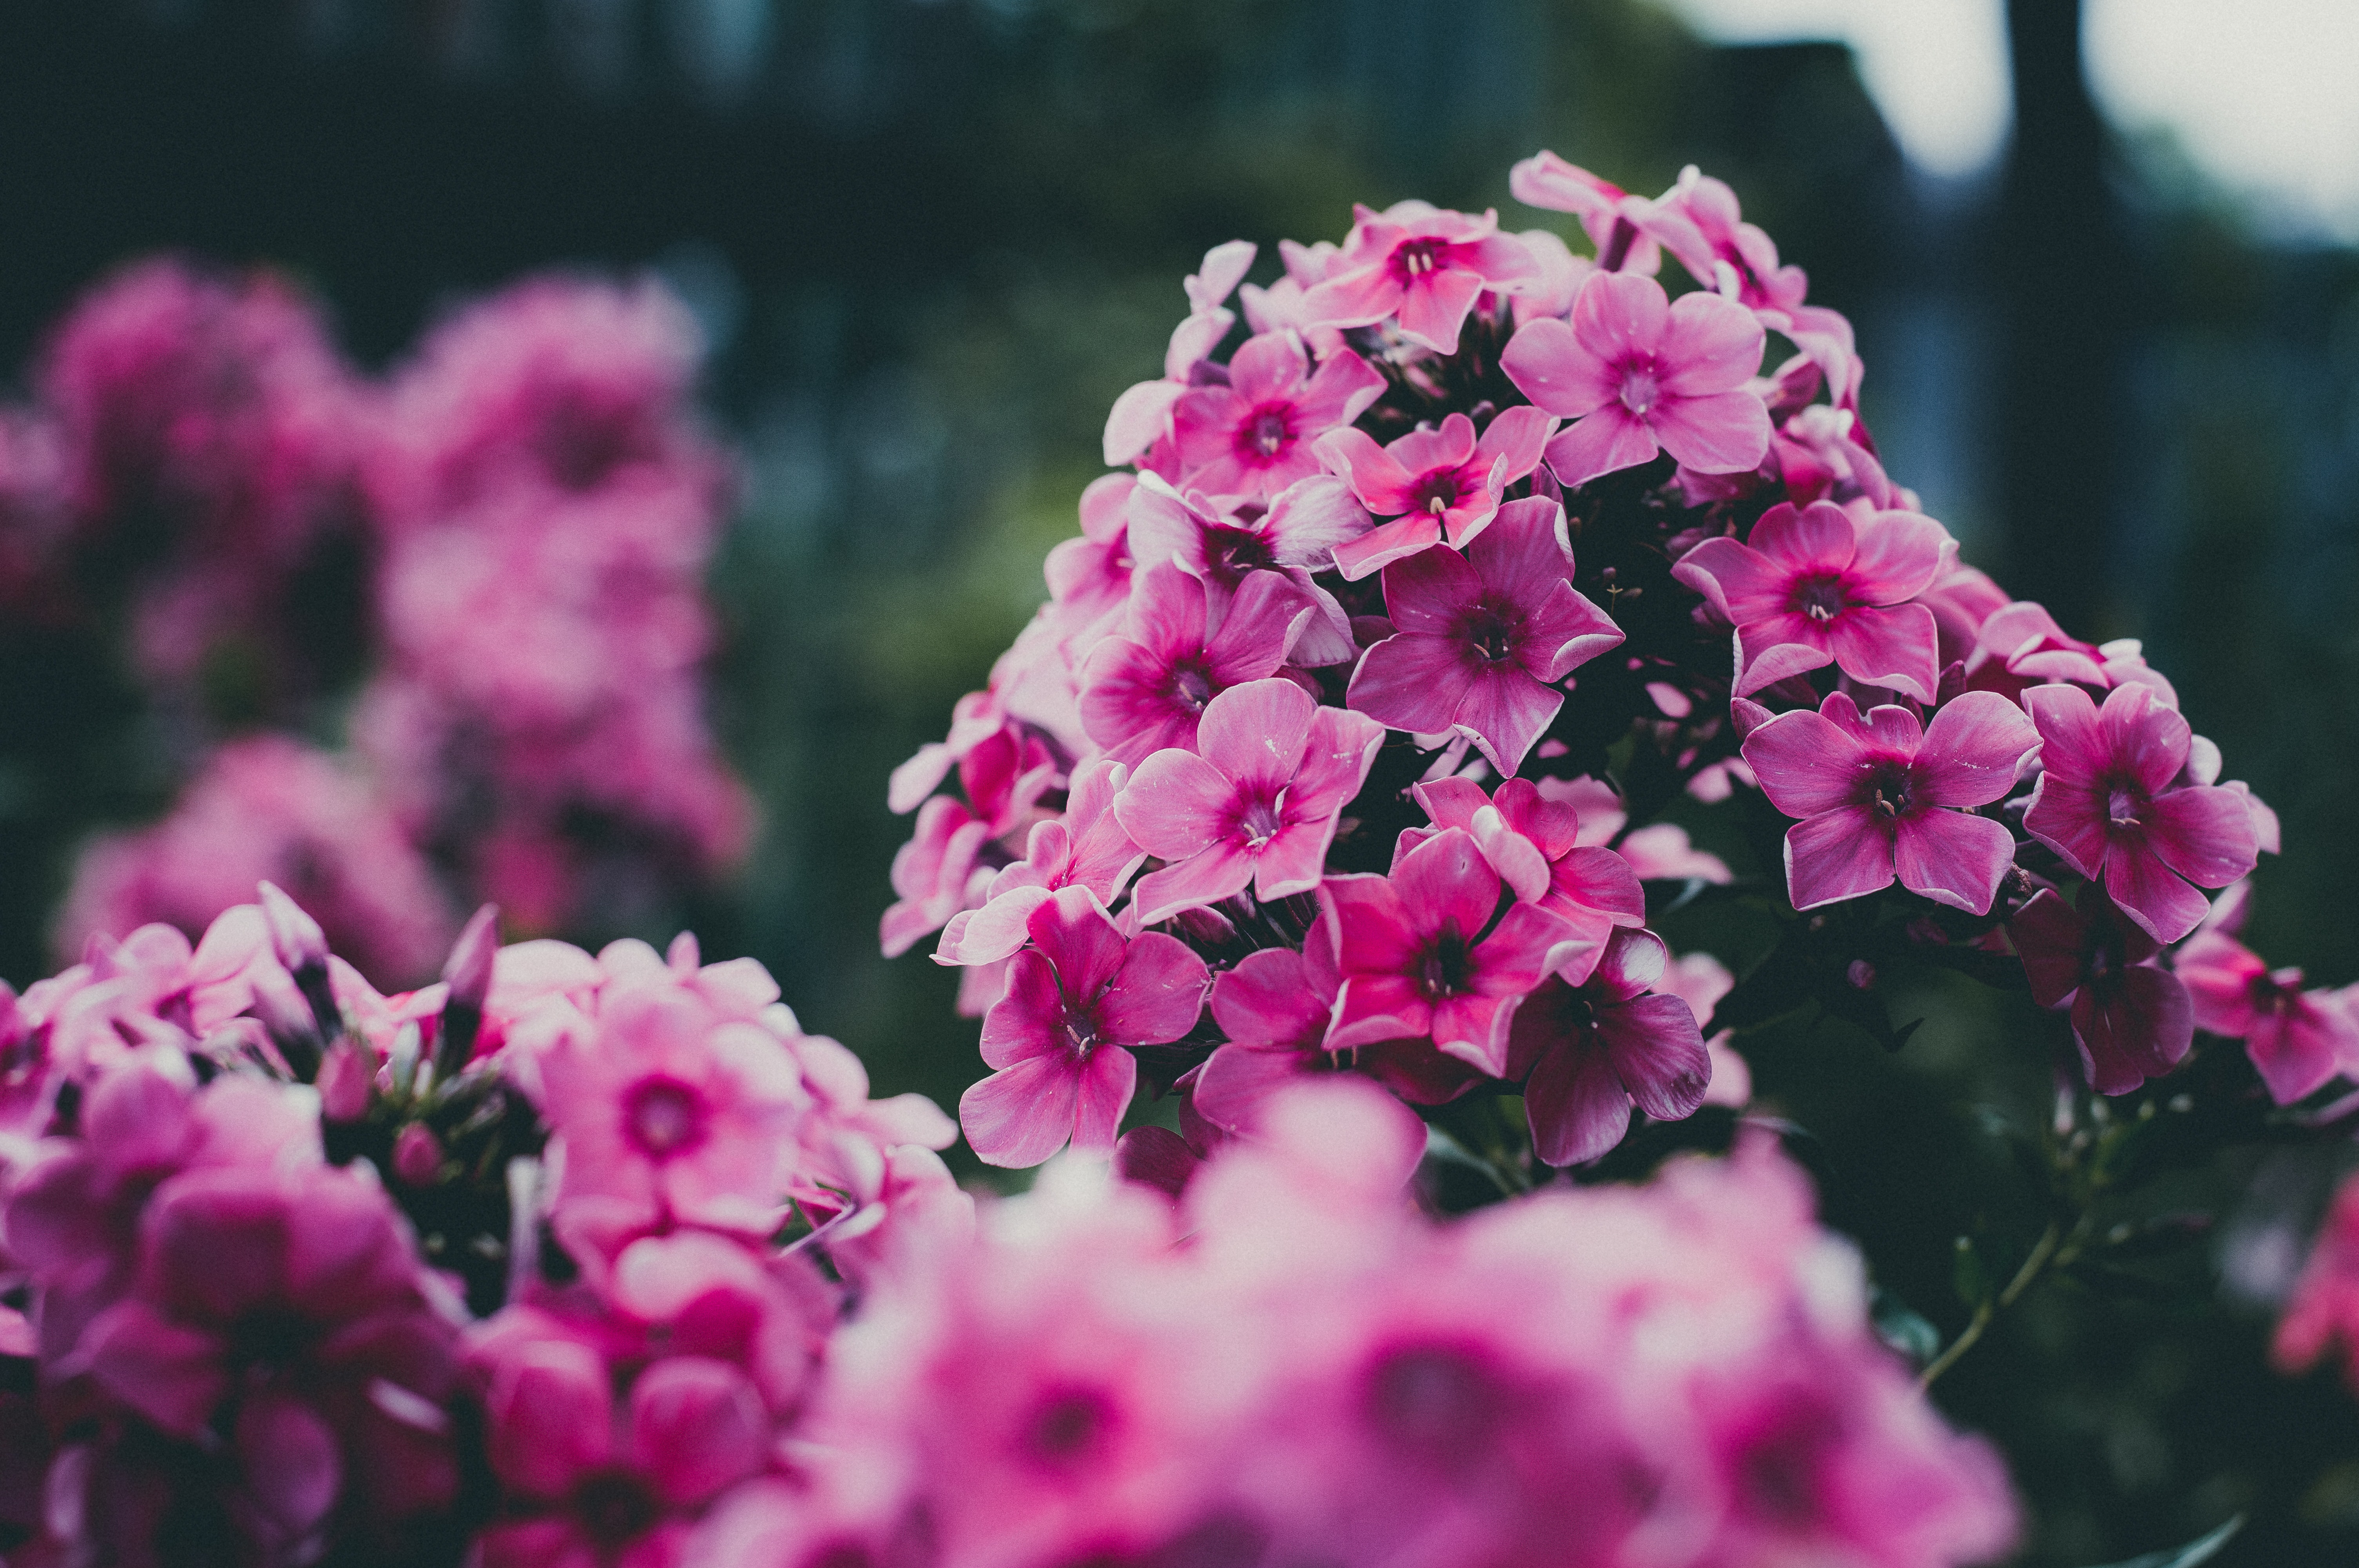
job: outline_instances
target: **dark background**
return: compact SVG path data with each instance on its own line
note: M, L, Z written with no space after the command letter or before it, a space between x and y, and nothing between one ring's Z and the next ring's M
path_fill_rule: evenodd
M379 368L452 301L548 265L663 272L712 339L707 408L745 453L747 494L712 579L727 633L714 672L714 719L768 817L754 864L699 920L710 956L751 952L773 968L807 1024L857 1046L884 1092L921 1087L947 1104L981 1071L949 970L875 954L889 856L909 826L884 811L885 773L945 723L1040 597L1039 558L1073 524L1110 400L1158 364L1186 270L1220 240L1294 238L1342 238L1353 200L1506 206L1507 164L1545 145L1636 189L1660 189L1689 161L1720 176L1860 331L1868 412L1892 469L2017 595L2042 599L2075 633L2142 636L2196 726L2283 816L2288 853L2262 868L2253 944L2326 983L2359 979L2359 834L2349 825L2358 767L2359 264L2344 250L2262 244L2219 200L2109 132L2088 99L2069 0L2010 5L2017 131L2000 168L1960 183L1910 171L1838 46L1707 47L1658 11L1617 0L0 0L0 367L21 365L78 290L115 264L158 248L291 270L330 304L348 352ZM2082 1565L2188 1539L2241 1509L2257 1520L2223 1564L2359 1559L2359 1418L2331 1377L2280 1380L2261 1367L2271 1276L2219 1283L2235 1240L2306 1220L2335 1161L2245 1153L2189 1176L2189 1201L2235 1204L2223 1240L2177 1259L2180 1295L2158 1301L2063 1286L2038 1292L1940 1387L1954 1414L2001 1436L2037 1518L2031 1562ZM2047 1084L2046 1037L2029 1022L1945 997L1975 1027L1930 1031L1893 1059L1839 1024L1788 1027L1745 1043L1765 1095L1820 1139L1829 1217L1861 1238L1881 1282L1951 1332L1964 1315L1948 1286L1951 1238L2007 1232L2022 1202L1975 1106L2037 1121ZM81 834L160 807L171 780L94 779L69 790L25 752L24 693L0 693L0 973L20 985L45 971L44 928Z

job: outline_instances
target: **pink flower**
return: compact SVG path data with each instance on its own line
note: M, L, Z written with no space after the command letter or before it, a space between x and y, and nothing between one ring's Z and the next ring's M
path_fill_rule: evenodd
M1806 305L1807 276L1799 266L1780 265L1776 243L1756 225L1742 222L1737 197L1724 182L1701 174L1690 165L1675 187L1636 216L1636 223L1670 251L1702 286L1751 309L1765 326L1784 335L1821 369L1829 384L1841 390L1853 380L1854 333L1849 322L1836 310Z
M1222 305L1242 279L1257 252L1250 242L1231 241L1207 251L1200 273L1188 276L1183 284L1191 312L1174 330L1168 344L1163 379L1134 384L1117 398L1108 416L1103 441L1103 460L1110 467L1130 462L1168 434L1170 408L1190 386L1193 375L1226 335L1236 318Z
M1081 709L1091 738L1118 760L1134 765L1152 752L1169 747L1192 748L1203 709L1212 697L1228 687L1277 675L1298 632L1314 611L1287 578L1274 572L1249 573L1222 613L1203 583L1167 560L1138 574L1122 635L1109 637L1090 654L1084 671Z
M1231 687L1212 698L1202 713L1195 751L1160 750L1142 762L1114 804L1114 814L1137 845L1167 864L1140 881L1135 898L1141 924L1155 925L1185 909L1217 903L1251 886L1264 903L1317 888L1341 811L1360 790L1385 735L1384 727L1365 715L1321 705L1290 680L1266 679Z
M310 1539L341 1507L359 1530L448 1506L456 1491L457 1468L443 1406L453 1390L455 1329L392 1204L375 1184L347 1172L311 1165L287 1169L233 1167L184 1172L158 1189L140 1223L138 1287L90 1323L80 1349L96 1383L108 1396L172 1439L227 1448L232 1515L268 1559Z
M2277 1327L2271 1349L2272 1361L2288 1374L2306 1370L2339 1341L2343 1356L2346 1380L2359 1390L2359 1177L2346 1177L2337 1191Z
M1734 988L1734 977L1724 965L1707 952L1694 952L1673 958L1658 985L1659 989L1686 1001L1701 1029L1712 1017L1718 1002ZM1732 1047L1733 1030L1722 1029L1704 1039L1712 1069L1703 1103L1743 1109L1752 1099L1752 1079L1748 1062Z
M1268 569L1305 573L1297 585L1308 588L1307 574L1332 568L1337 547L1366 534L1370 519L1342 480L1322 473L1290 483L1265 509L1254 505L1226 513L1196 491L1182 496L1154 475L1144 476L1130 493L1126 508L1127 539L1133 560L1140 569L1168 558L1223 591L1234 592L1251 571Z
M1354 229L1324 276L1304 297L1301 310L1306 323L1339 326L1368 325L1395 316L1404 338L1440 354L1455 354L1463 319L1486 289L1507 293L1535 275L1538 268L1518 240L1498 232L1495 211L1478 218L1406 200L1380 214L1364 207L1356 209Z
M1658 245L1636 221L1650 214L1653 204L1546 150L1517 162L1510 171L1510 193L1526 205L1576 215L1600 257L1613 256L1609 265L1615 270L1652 276L1660 266ZM1612 255L1615 245L1622 246L1621 254Z
M1237 350L1228 367L1228 384L1201 386L1180 397L1170 414L1182 487L1219 496L1269 500L1296 481L1321 471L1312 444L1328 430L1352 423L1385 390L1385 377L1353 352L1338 350L1311 371L1305 351L1293 334L1272 332L1252 337Z
M2244 1041L2255 1066L2277 1105L2293 1104L2340 1074L2359 1068L2359 1026L2343 994L2325 989L2302 989L2303 971L2296 967L2270 970L2262 959L2215 925L2197 930L2172 956L2172 968L2190 997L2194 1027L2228 1039Z
M912 838L896 851L889 877L897 899L880 918L879 939L884 957L895 957L980 901L982 887L989 882L990 869L977 864L978 856L992 837L988 824L973 814L963 803L944 795L928 798L919 813Z
M1582 842L1581 816L1572 806L1548 798L1533 782L1516 777L1504 780L1491 797L1468 778L1451 777L1412 786L1412 793L1437 829L1462 828L1470 833L1493 869L1518 898L1560 917L1581 940L1560 973L1572 985L1585 980L1615 928L1644 925L1645 896L1633 869L1614 850ZM1407 848L1430 836L1429 829L1404 829L1401 843Z
M1323 915L1314 921L1300 952L1278 947L1254 952L1214 978L1211 996L1212 1015L1226 1038L1199 1071L1190 1103L1210 1123L1232 1134L1249 1130L1269 1097L1306 1074L1333 1065L1324 1047L1340 983L1332 927Z
M1456 730L1467 736L1502 773L1512 774L1563 704L1562 694L1550 688L1577 666L1622 643L1624 634L1612 620L1571 587L1573 558L1565 538L1562 508L1549 498L1534 497L1503 505L1495 520L1462 553L1440 546L1386 567L1381 580L1395 634L1371 646L1352 676L1346 704L1388 725L1423 735Z
M961 1097L960 1116L971 1145L986 1162L1015 1168L1039 1164L1070 1141L1077 1152L1097 1157L1109 1155L1136 1084L1136 1067L1130 1047L1175 1042L1195 1026L1211 977L1203 960L1174 937L1150 931L1126 943L1086 889L1069 886L1036 909L1027 924L1032 946L1011 959L1007 992L984 1018L983 1057L995 1071Z
M1502 884L1469 833L1454 827L1439 832L1398 859L1390 875L1329 876L1321 887L1321 903L1338 938L1342 989L1327 1049L1339 1052L1389 1041L1430 1039L1440 1052L1497 1077L1507 1065L1507 1029L1517 1005L1561 957L1557 950L1571 935L1560 920L1532 904L1517 903L1493 925Z
M1583 283L1569 322L1545 317L1521 326L1502 356L1501 366L1517 387L1545 412L1576 421L1549 443L1547 460L1568 487L1647 461L1664 449L1686 468L1708 473L1745 472L1757 467L1767 453L1771 428L1765 404L1745 384L1759 367L1765 334L1750 311L1701 290L1671 303L1652 278L1600 271Z
M2024 689L2039 684L2071 683L2105 690L2134 681L2150 685L2166 707L2177 707L2177 696L2166 678L2145 664L2137 639L2122 639L2099 646L2083 643L2064 633L2044 608L2028 600L2002 603L1980 622L1964 671L1969 687L1995 690L2018 700Z
M1612 846L1640 880L1694 880L1723 885L1733 881L1733 872L1721 858L1694 848L1685 829L1675 824L1657 823L1624 832L1629 817L1616 791L1604 782L1586 776L1575 779L1544 777L1534 782L1542 799L1572 806L1578 812L1577 843L1583 847Z
M1538 408L1520 405L1495 414L1478 439L1473 421L1460 412L1447 415L1439 430L1419 427L1384 447L1355 427L1334 430L1318 441L1319 454L1334 470L1348 477L1352 491L1374 515L1397 520L1335 547L1335 564L1348 580L1357 580L1390 563L1442 542L1462 548L1495 516L1506 487L1529 476L1538 467L1556 420Z
M1613 1150L1627 1133L1633 1101L1656 1119L1683 1119L1702 1103L1712 1068L1693 1010L1677 995L1655 992L1668 968L1668 948L1653 932L1615 931L1587 980L1576 987L1555 976L1547 980L1516 1012L1506 1077L1526 1078L1525 1102L1535 1153L1551 1166L1586 1163Z
M2188 990L2179 979L2154 963L2160 946L2148 932L2129 922L2098 882L2082 886L2075 909L2052 890L2042 890L2011 918L2007 932L2024 965L2035 1001L2052 1010L2070 1004L2071 1023L2084 1074L2098 1093L2119 1096L2169 1072L2183 1060L2192 1041L2193 1019Z
M1913 892L1977 914L1987 913L2014 857L2015 842L2005 825L1973 812L2006 795L2040 740L2031 722L2011 701L1988 692L1966 692L1938 709L1930 729L1904 707L1878 706L1863 717L1847 693L1831 694L1816 713L1804 708L1777 715L1753 730L1742 752L1774 806L1799 823L1785 836L1787 872L1793 906L1804 910L1878 891L1897 877Z
M2136 682L2110 692L2102 709L2080 687L2060 685L2033 687L2022 698L2041 735L2043 771L2024 821L2027 830L2085 878L2102 878L2114 901L2128 917L2161 942L2176 941L2196 928L2209 903L2190 884L2222 888L2252 871L2258 854L2257 834L2246 796L2221 786L2177 784L2189 760L2192 734L2184 718L2156 701L2153 687Z
M561 1217L569 1208L750 1229L766 1228L782 1201L788 1175L785 1157L810 1103L794 1056L773 1030L748 1020L658 965L650 975L618 978L601 989L592 1014L563 1007L542 1009L518 1027L525 1036L510 1046L533 1058L536 1098L563 1164L552 1207Z
M935 957L945 964L979 965L1003 960L1025 944L1030 914L1062 887L1076 885L1087 888L1102 905L1112 906L1147 854L1128 834L1113 807L1132 775L1121 762L1101 757L1076 772L1063 816L1033 825L1025 859L1005 868L991 879L980 906L952 916Z
M216 752L184 793L171 816L153 827L100 839L85 852L58 923L59 946L76 951L99 932L118 937L145 924L163 921L194 935L226 910L253 900L256 884L266 880L286 887L325 927L332 944L365 971L392 983L428 979L450 943L456 923L427 865L369 785L338 761L281 736L265 735L234 742Z
M1729 537L1709 538L1687 552L1673 568L1677 579L1698 591L1737 629L1738 696L1747 695L1780 679L1833 664L1854 681L1894 688L1930 705L1936 696L1938 633L1932 611L1913 600L1940 578L1954 556L1954 544L1937 522L1911 512L1875 512L1864 521L1832 503L1816 502L1800 510L1783 503L1762 515L1745 544Z

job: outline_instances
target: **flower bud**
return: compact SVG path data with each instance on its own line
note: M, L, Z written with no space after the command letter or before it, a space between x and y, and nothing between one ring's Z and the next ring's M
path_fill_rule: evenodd
M397 1178L409 1186L431 1185L437 1178L443 1157L442 1148L432 1130L422 1123L409 1123L396 1136L391 1162Z
M484 1006L488 994L498 942L498 905L486 903L476 911L457 938L441 974L450 989L439 1022L435 1059L436 1078L446 1082L466 1067L480 1031Z
M324 1056L316 1082L324 1118L331 1122L347 1123L358 1120L366 1113L373 1087L371 1066L362 1048L348 1038L332 1044Z

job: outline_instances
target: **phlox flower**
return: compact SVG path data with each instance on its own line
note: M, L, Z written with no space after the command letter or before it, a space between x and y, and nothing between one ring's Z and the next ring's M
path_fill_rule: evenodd
M1707 473L1744 472L1758 466L1767 451L1771 427L1766 406L1746 384L1759 366L1765 333L1749 310L1701 290L1671 302L1652 278L1599 271L1583 284L1569 321L1546 317L1524 323L1501 356L1502 367L1519 390L1547 413L1575 421L1548 444L1548 461L1560 481L1570 487L1647 461L1664 449L1686 468Z
M1799 821L1785 838L1788 892L1798 911L1863 895L1898 881L1912 892L1973 914L1987 913L2014 857L2015 840L2005 826L1973 811L2006 796L2040 740L2029 719L2008 699L1988 692L1965 692L1937 709L1930 728L1901 706L1878 706L1863 717L1847 693L1830 694L1817 712L1803 708L1777 715L1751 731L1741 750L1773 805Z
M1912 512L1887 511L1863 515L1821 501L1799 509L1783 503L1756 521L1746 543L1724 536L1704 540L1683 555L1672 569L1678 579L1704 595L1714 610L1737 627L1737 696L1747 695L1778 680L1832 664L1861 683L1894 688L1930 705L1936 696L1938 633L1932 611L1914 600L1939 579L1954 559L1955 544L1937 522Z
M896 851L889 878L897 898L880 918L879 937L884 957L897 957L978 902L993 871L976 861L992 837L988 823L977 817L963 803L944 795L929 798L920 810L912 837Z
M1248 1130L1271 1095L1305 1076L1336 1065L1324 1047L1341 982L1332 926L1323 914L1313 922L1301 950L1273 948L1255 951L1214 977L1210 1003L1213 1019L1226 1038L1199 1071L1190 1099L1197 1112L1217 1128L1233 1134Z
M1516 1011L1506 1076L1527 1080L1523 1095L1535 1153L1556 1167L1586 1162L1609 1152L1627 1134L1633 1102L1657 1119L1683 1119L1701 1105L1712 1071L1695 1013L1680 996L1656 991L1669 967L1668 947L1651 931L1614 931L1588 977L1575 987L1558 975L1546 981Z
M1381 213L1357 207L1353 229L1321 280L1307 291L1301 307L1305 321L1332 326L1360 326L1395 317L1403 338L1438 353L1455 354L1463 320L1484 291L1509 292L1535 275L1538 267L1517 238L1499 232L1495 211L1477 217L1405 200Z
M1563 977L1574 985L1585 980L1614 928L1644 925L1645 895L1633 869L1614 850L1581 841L1581 815L1571 805L1548 798L1531 780L1505 779L1491 796L1463 776L1412 785L1412 792L1435 829L1405 828L1399 840L1404 850L1440 829L1462 828L1471 834L1485 859L1516 897L1561 918L1578 942L1568 947Z
M1357 428L1340 428L1320 438L1318 451L1330 467L1348 479L1352 491L1372 514L1395 520L1335 547L1334 562L1348 580L1357 580L1390 563L1441 542L1463 548L1496 514L1506 487L1529 476L1538 465L1556 420L1546 412L1527 405L1498 411L1478 438L1472 419L1453 411L1437 429L1419 427L1383 447Z
M1135 841L1113 807L1131 777L1130 770L1110 758L1098 758L1075 772L1063 816L1034 824L1027 841L1026 857L993 875L979 907L952 915L935 956L938 962L962 965L988 964L1007 957L1025 943L1030 913L1063 886L1085 886L1103 905L1112 906L1149 852Z
M1780 265L1776 243L1756 225L1742 221L1738 199L1727 184L1688 167L1673 188L1636 214L1634 222L1675 255L1700 284L1751 309L1765 326L1782 334L1821 369L1829 384L1842 390L1854 380L1854 334L1850 322L1836 310L1806 304L1807 276L1799 266Z
M1141 477L1128 496L1126 546L1136 570L1168 559L1204 582L1214 603L1223 604L1255 571L1274 571L1293 583L1315 611L1300 621L1288 658L1300 667L1318 667L1347 662L1358 654L1347 614L1313 574L1333 568L1338 549L1368 532L1370 518L1343 480L1323 474L1295 481L1265 507L1253 503L1229 513L1197 492L1183 497L1152 473Z
M451 1503L459 1478L444 1405L454 1391L456 1328L439 1289L419 1260L405 1224L383 1192L362 1175L313 1164L290 1169L245 1165L184 1171L158 1188L140 1218L138 1278L134 1292L99 1314L82 1335L79 1354L103 1394L173 1440L227 1450L223 1509L264 1561L289 1552L319 1533L341 1509L354 1529L378 1528ZM104 1459L90 1471L92 1503L106 1497Z
M2132 681L2150 685L2165 707L2177 707L2177 696L2166 677L2145 663L2138 639L2121 639L2101 645L2087 644L2064 633L2042 605L2021 600L2000 605L1980 622L1964 672L1969 687L1995 690L2018 700L2023 690L2040 684L2071 683L2105 691Z
M1687 1003L1701 1027L1708 1024L1719 1001L1734 988L1734 975L1711 953L1699 951L1673 957L1658 985L1662 991L1679 997ZM1704 1039L1712 1069L1703 1103L1742 1109L1752 1100L1752 1080L1748 1063L1731 1045L1734 1031L1723 1028Z
M2359 1020L2353 1019L2347 997L2336 990L2303 988L2304 973L2299 968L2271 968L2215 920L2198 929L2172 956L2171 968L2190 998L2194 1027L2227 1039L2243 1041L2256 1070L2277 1105L2289 1105L2322 1087L2338 1074L2359 1070Z
M1330 876L1321 884L1321 903L1337 936L1342 989L1327 1048L1337 1052L1391 1041L1428 1039L1443 1054L1496 1077L1507 1066L1507 1029L1517 1005L1552 967L1566 960L1558 948L1573 935L1560 919L1530 903L1516 903L1494 923L1502 884L1470 833L1451 827L1417 845L1397 860L1389 875Z
M2176 941L2194 929L2210 906L2195 886L2223 887L2252 871L2258 854L2258 836L2247 796L2222 786L2179 783L2190 758L2192 734L2184 718L2157 700L2152 687L2135 682L2112 690L2101 709L2078 686L2051 685L2029 688L2022 699L2040 733L2042 773L2025 817L2025 828L2082 876L2102 881L2122 912L2159 941Z
M1510 170L1510 189L1516 200L1527 205L1576 215L1600 256L1606 256L1617 242L1624 247L1614 270L1651 276L1660 268L1660 250L1637 220L1648 214L1652 204L1547 150L1517 162Z
M962 1095L959 1118L976 1153L989 1163L1015 1167L1036 1165L1067 1144L1095 1157L1109 1155L1136 1084L1136 1064L1128 1048L1175 1042L1196 1025L1211 975L1203 960L1174 937L1150 931L1126 942L1086 888L1068 885L1037 908L1026 924L1031 945L1010 959L1007 990L984 1018L981 1051L994 1073Z
M1358 794L1385 735L1384 726L1364 714L1321 705L1290 680L1266 679L1232 687L1212 698L1203 710L1193 752L1174 748L1156 752L1141 762L1114 803L1114 813L1135 843L1167 864L1140 880L1134 896L1141 924L1155 925L1187 908L1214 903L1251 886L1263 903L1317 888L1342 809Z
M1136 384L1116 398L1107 420L1103 439L1103 460L1110 468L1132 461L1168 433L1170 408L1190 387L1194 373L1223 340L1236 318L1223 306L1253 262L1257 248L1248 241L1230 241L1207 251L1199 273L1189 275L1182 286L1190 305L1190 314L1174 330L1167 347L1163 379Z
M1351 678L1346 703L1387 725L1423 735L1459 730L1504 774L1512 774L1563 704L1562 693L1550 688L1579 665L1622 643L1625 635L1608 616L1572 588L1573 556L1566 541L1562 508L1550 498L1533 497L1508 503L1463 553L1440 546L1385 567L1381 583L1394 633L1370 647Z
M1340 349L1322 359L1314 373L1299 340L1292 333L1270 332L1247 339L1227 366L1228 384L1201 386L1187 393L1175 404L1170 416L1179 464L1178 485L1215 496L1269 500L1296 481L1321 471L1312 443L1328 430L1352 423L1385 390L1385 377L1353 352Z
M2161 945L2114 903L2102 884L2093 881L2082 885L2071 906L2053 890L2043 889L2009 920L2008 935L2024 965L2035 1002L2052 1011L2068 1005L2084 1074L2098 1093L2122 1095L2179 1065L2190 1047L2194 1024L2189 991L2179 978L2155 963Z
M1084 668L1081 709L1091 738L1118 760L1134 765L1157 749L1193 746L1202 710L1213 697L1231 687L1277 675L1300 629L1315 611L1288 579L1275 572L1250 572L1223 610L1205 584L1168 560L1138 574L1122 634L1106 638L1091 654Z
M1575 843L1582 847L1612 847L1640 880L1697 880L1723 886L1733 880L1733 873L1723 860L1694 847L1686 830L1673 823L1656 823L1625 831L1628 815L1613 785L1585 775L1575 779L1543 777L1533 782L1542 799L1573 807L1579 815Z
M2282 1370L2291 1373L2306 1370L2340 1342L2347 1381L2359 1390L2359 1178L2345 1178L2337 1191L2275 1332L2270 1358Z

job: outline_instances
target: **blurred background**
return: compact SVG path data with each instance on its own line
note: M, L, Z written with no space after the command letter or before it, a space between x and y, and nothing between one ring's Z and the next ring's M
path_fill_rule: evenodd
M1342 239L1354 200L1506 208L1508 163L1545 146L1636 190L1659 189L1690 161L1721 177L1860 334L1866 413L1891 468L2002 581L2087 637L2141 636L2194 724L2282 815L2288 854L2262 868L2253 945L2328 983L2359 972L2359 16L2337 0L2243 0L2229 27L2203 0L0 0L0 367L33 367L59 319L96 278L153 252L282 271L322 305L344 354L385 372L459 302L549 266L664 281L703 333L702 416L741 461L707 579L721 632L708 671L711 721L760 815L741 873L584 917L584 939L695 925L711 957L750 952L772 968L806 1023L859 1048L883 1093L919 1087L948 1105L980 1071L951 970L876 955L888 863L910 826L885 810L886 773L932 738L1042 597L1041 557L1071 532L1111 400L1158 367L1188 270L1218 242ZM2227 1270L2228 1310L2042 1296L1940 1387L1954 1413L2001 1436L2038 1518L2029 1562L2085 1565L2187 1539L2242 1509L2260 1520L2221 1563L2349 1562L2359 1550L2359 1421L2330 1379L2277 1380L2259 1367L2276 1269ZM8 627L0 635L0 974L21 988L52 968L52 924L81 845L162 814L184 780L173 724L129 677ZM1969 1098L1936 1048L1892 1061L1837 1027L1753 1045L1759 1081L1800 1122L1849 1129L1824 1180L1831 1217L1860 1236L1885 1282L1950 1330L1947 1237L1980 1227ZM2321 1199L2322 1177L2254 1159L2209 1178L2260 1195L2241 1235L2281 1236ZM1992 1094L2037 1103L2042 1063ZM2193 1264L2208 1298L2231 1247Z

